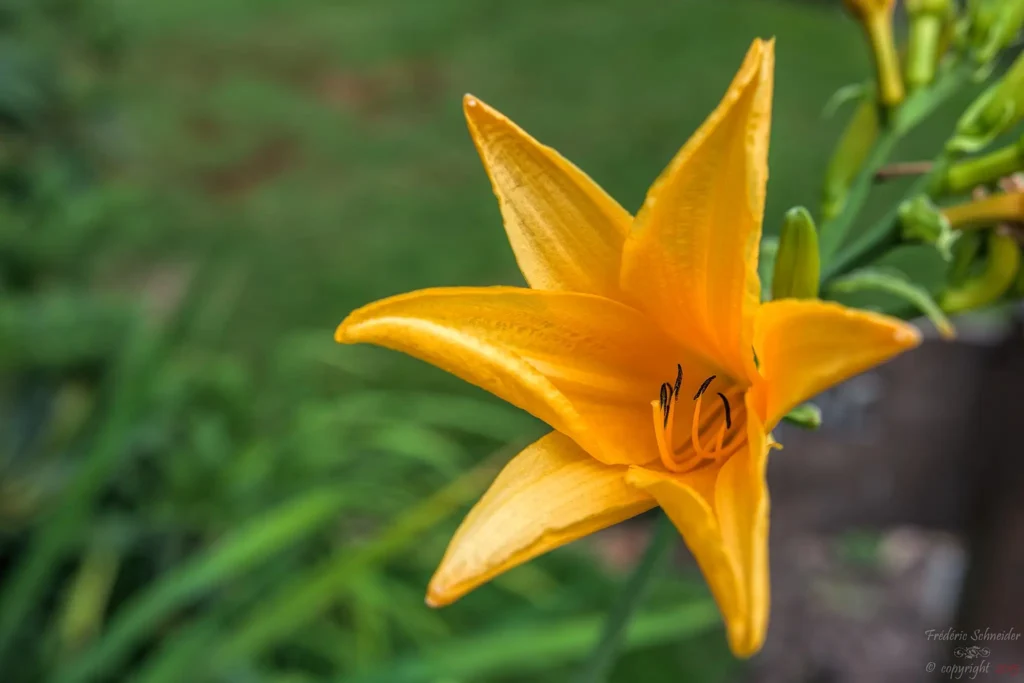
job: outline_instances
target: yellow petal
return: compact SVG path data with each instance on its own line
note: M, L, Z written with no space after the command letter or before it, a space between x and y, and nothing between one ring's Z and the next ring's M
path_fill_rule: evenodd
M737 657L749 657L760 649L766 633L769 609L768 553L768 498L765 476L767 439L752 396L748 394L746 404L748 444L722 464L684 474L678 474L638 467L631 467L626 482L642 488L652 495L680 531L702 571L723 616L731 649Z
M466 95L464 107L470 131L498 198L507 233L520 268L530 286L537 289L574 291L616 298L623 241L631 223L631 216L586 175L554 150L539 143L503 115L472 96Z
M643 314L615 301L592 295L504 287L428 289L388 298L355 311L337 328L336 339L343 343L373 343L413 355L483 388L538 417L575 440L593 456L607 463L642 463L658 457L650 420L650 403L664 380L673 376L678 355Z
M680 151L651 189L624 247L621 284L627 299L653 316L678 339L696 349L705 349L705 355L736 380L756 376L750 349L752 317L759 300L760 285L757 274L757 261L765 194L774 58L773 42L755 41L740 69L719 106Z
M624 482L625 467L603 465L592 458L566 436L555 431L534 443L509 462L486 493L467 516L453 538L428 588L427 603L435 607L448 604L505 571L553 549L634 516L653 507L655 503L648 495Z
M630 468L626 481L650 494L669 517L681 534L699 566L724 618L732 643L733 624L744 611L740 566L727 548L714 510L714 490L719 470L718 466L684 474L673 474L665 471L636 467Z
M769 501L765 476L768 447L764 426L757 415L752 396L747 396L747 422L748 446L732 457L724 464L718 477L715 490L715 507L725 548L740 569L740 593L743 597L743 609L731 617L726 617L730 645L733 652L740 657L748 657L759 651L764 641L768 622L770 598L768 552Z
M791 409L826 389L875 366L920 343L920 334L913 326L888 316L847 308L838 304L811 300L786 299L767 303L757 313L754 345L760 364L766 395L765 421L769 430Z

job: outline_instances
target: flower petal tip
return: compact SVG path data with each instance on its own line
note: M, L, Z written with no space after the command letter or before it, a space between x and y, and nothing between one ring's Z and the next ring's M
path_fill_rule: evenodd
M911 349L921 344L922 340L922 336L919 330L914 326L905 324L901 324L894 328L894 339L896 343Z
M735 619L726 621L726 630L728 645L735 658L747 660L757 654L762 650L767 633L767 622L761 623L751 619L748 614Z
M504 119L502 114L472 94L467 93L463 97L463 108L464 114L472 127L473 123L482 119Z
M748 51L748 59L759 61L762 67L771 65L774 59L775 43L775 37L765 39L763 38L755 38L752 43Z
M762 648L763 643L763 639L752 642L730 642L730 648L736 658L743 659L748 659L759 653Z
M342 344L351 343L351 341L348 337L349 319L350 321L351 315L341 322L335 330L334 337L335 342Z
M467 93L463 97L463 111L473 138L476 143L480 145L481 128L487 129L496 123L508 121L504 115L472 94Z
M436 609L449 605L455 601L459 596L447 593L436 586L433 580L428 587L425 599L425 603L428 607Z

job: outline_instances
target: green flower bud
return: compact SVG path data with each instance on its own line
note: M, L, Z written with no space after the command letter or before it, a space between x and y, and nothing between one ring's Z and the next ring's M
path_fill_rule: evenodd
M905 77L908 86L913 89L928 85L934 78L942 41L944 28L954 10L952 0L906 0L905 7L910 20L905 69Z
M820 266L817 233L813 219L808 211L802 207L796 207L787 211L781 232L772 285L772 299L795 298L817 298L819 289Z
M948 289L940 298L940 306L947 312L954 313L981 308L997 301L1014 283L1019 269L1021 257L1019 245L1013 237L997 229L989 232L988 245L988 254L983 271L960 286Z
M1024 23L1024 0L970 0L968 4L967 32L967 40L976 61L980 64L986 64L993 60L998 52L1011 44Z
M983 92L970 106L961 117L956 126L956 133L947 146L950 151L973 152L987 145L999 135L1009 129L1024 117L1024 53L1021 53L1001 79Z
M880 124L877 105L872 96L866 94L858 106L842 135L826 169L822 203L822 219L828 222L840 214L845 206L850 186L863 165L879 133Z
M932 204L926 195L920 195L902 203L898 210L898 215L901 226L902 237L907 240L918 240L935 246L940 253L947 261L952 259L951 248L956 239L956 235L953 231L949 222L940 210Z
M893 18L894 0L843 0L846 7L861 23L867 35L876 68L877 81L879 85L879 99L887 107L894 107L904 100L905 93L899 66L899 60L893 34Z
M1017 142L984 155L952 164L947 170L943 185L945 191L955 194L965 192L977 186L989 184L1024 169L1024 135Z

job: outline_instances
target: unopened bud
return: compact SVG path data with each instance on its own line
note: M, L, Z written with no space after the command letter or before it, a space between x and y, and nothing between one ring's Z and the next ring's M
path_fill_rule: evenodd
M899 66L899 59L895 44L892 25L894 0L844 0L845 6L861 23L866 33L875 63L880 101L889 108L894 107L902 101L905 93Z
M905 70L907 86L912 89L928 85L934 78L944 31L954 10L952 0L906 0L905 6L910 21Z
M918 240L935 246L944 259L951 260L952 256L951 248L956 239L956 235L951 228L950 223L940 210L932 204L926 195L920 195L902 203L898 210L898 214L902 231L902 237L907 240Z
M848 123L835 149L825 172L822 203L822 217L825 222L831 220L841 213L846 203L850 187L863 165L878 136L880 125L877 106L872 93L866 93Z
M993 229L990 233L987 242L988 252L983 271L960 286L946 290L940 301L941 308L950 313L954 313L982 308L996 302L1007 292L1014 283L1019 270L1021 257L1020 248L1014 237L998 229Z
M1024 0L969 0L967 11L967 40L975 61L980 64L987 64L993 60L998 52L1011 44L1024 23Z
M987 227L1000 222L1018 222L1024 219L1024 192L1001 192L964 203L942 209L942 213L952 228L960 230Z
M989 184L1024 169L1024 135L1016 143L1003 147L988 154L954 163L947 169L943 189L954 194L965 192L977 186Z
M808 211L802 207L796 207L787 211L781 231L772 284L772 299L795 298L817 298L819 289L820 266L817 233L813 219Z
M952 151L973 152L989 144L999 135L1009 129L1024 117L1024 52L1014 62L1001 79L983 92L962 115L956 126L956 133L946 146Z

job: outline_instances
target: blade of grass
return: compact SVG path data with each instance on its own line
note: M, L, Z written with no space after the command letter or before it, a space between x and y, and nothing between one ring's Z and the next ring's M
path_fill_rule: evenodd
M478 466L403 514L375 540L358 549L343 548L316 568L272 594L241 626L233 637L211 657L214 668L221 669L256 656L265 648L282 637L293 632L328 609L340 595L348 591L364 569L408 547L419 535L445 518L466 501L479 493L493 477L500 464L520 448L517 444L501 450Z
M673 539L677 537L676 530L666 514L659 511L659 517L644 554L626 583L607 616L601 635L578 679L579 683L600 683L606 680L615 662L631 618L643 597L644 593L657 566L665 557Z
M417 683L446 679L485 680L487 676L498 672L519 674L549 669L553 666L578 659L588 652L601 631L604 615L592 614L551 623L533 624L501 629L478 636L440 644L418 656L361 676L337 679L337 683ZM639 648L691 637L707 632L720 623L719 614L712 600L701 600L661 611L639 614L625 630L624 643L627 648Z
M273 555L293 545L319 529L334 517L343 502L343 497L333 488L312 491L280 506L242 526L206 552L167 574L151 588L137 597L116 616L99 642L83 656L58 672L52 683L80 683L101 678L124 659L138 643L153 631L164 619L201 596L226 583Z
M204 304L204 294L219 271L214 258L209 258L190 284L187 294L175 317L160 329L148 328L140 318L129 333L124 350L117 361L104 391L109 406L102 418L82 467L63 496L63 502L41 525L23 559L13 570L0 599L0 672L5 669L6 656L12 645L20 625L25 621L67 549L89 522L92 503L121 461L123 436L134 424L152 368L166 354L168 349L187 329Z
M130 429L135 413L134 409L143 387L137 376L152 356L157 341L151 335L141 330L134 334L111 381L112 402L106 418L99 430L84 465L65 494L63 503L41 526L23 559L13 571L0 600L0 671L5 668L6 657L20 625L24 621L51 577L58 561L86 523L91 502L119 461L122 454L121 441L126 430Z

